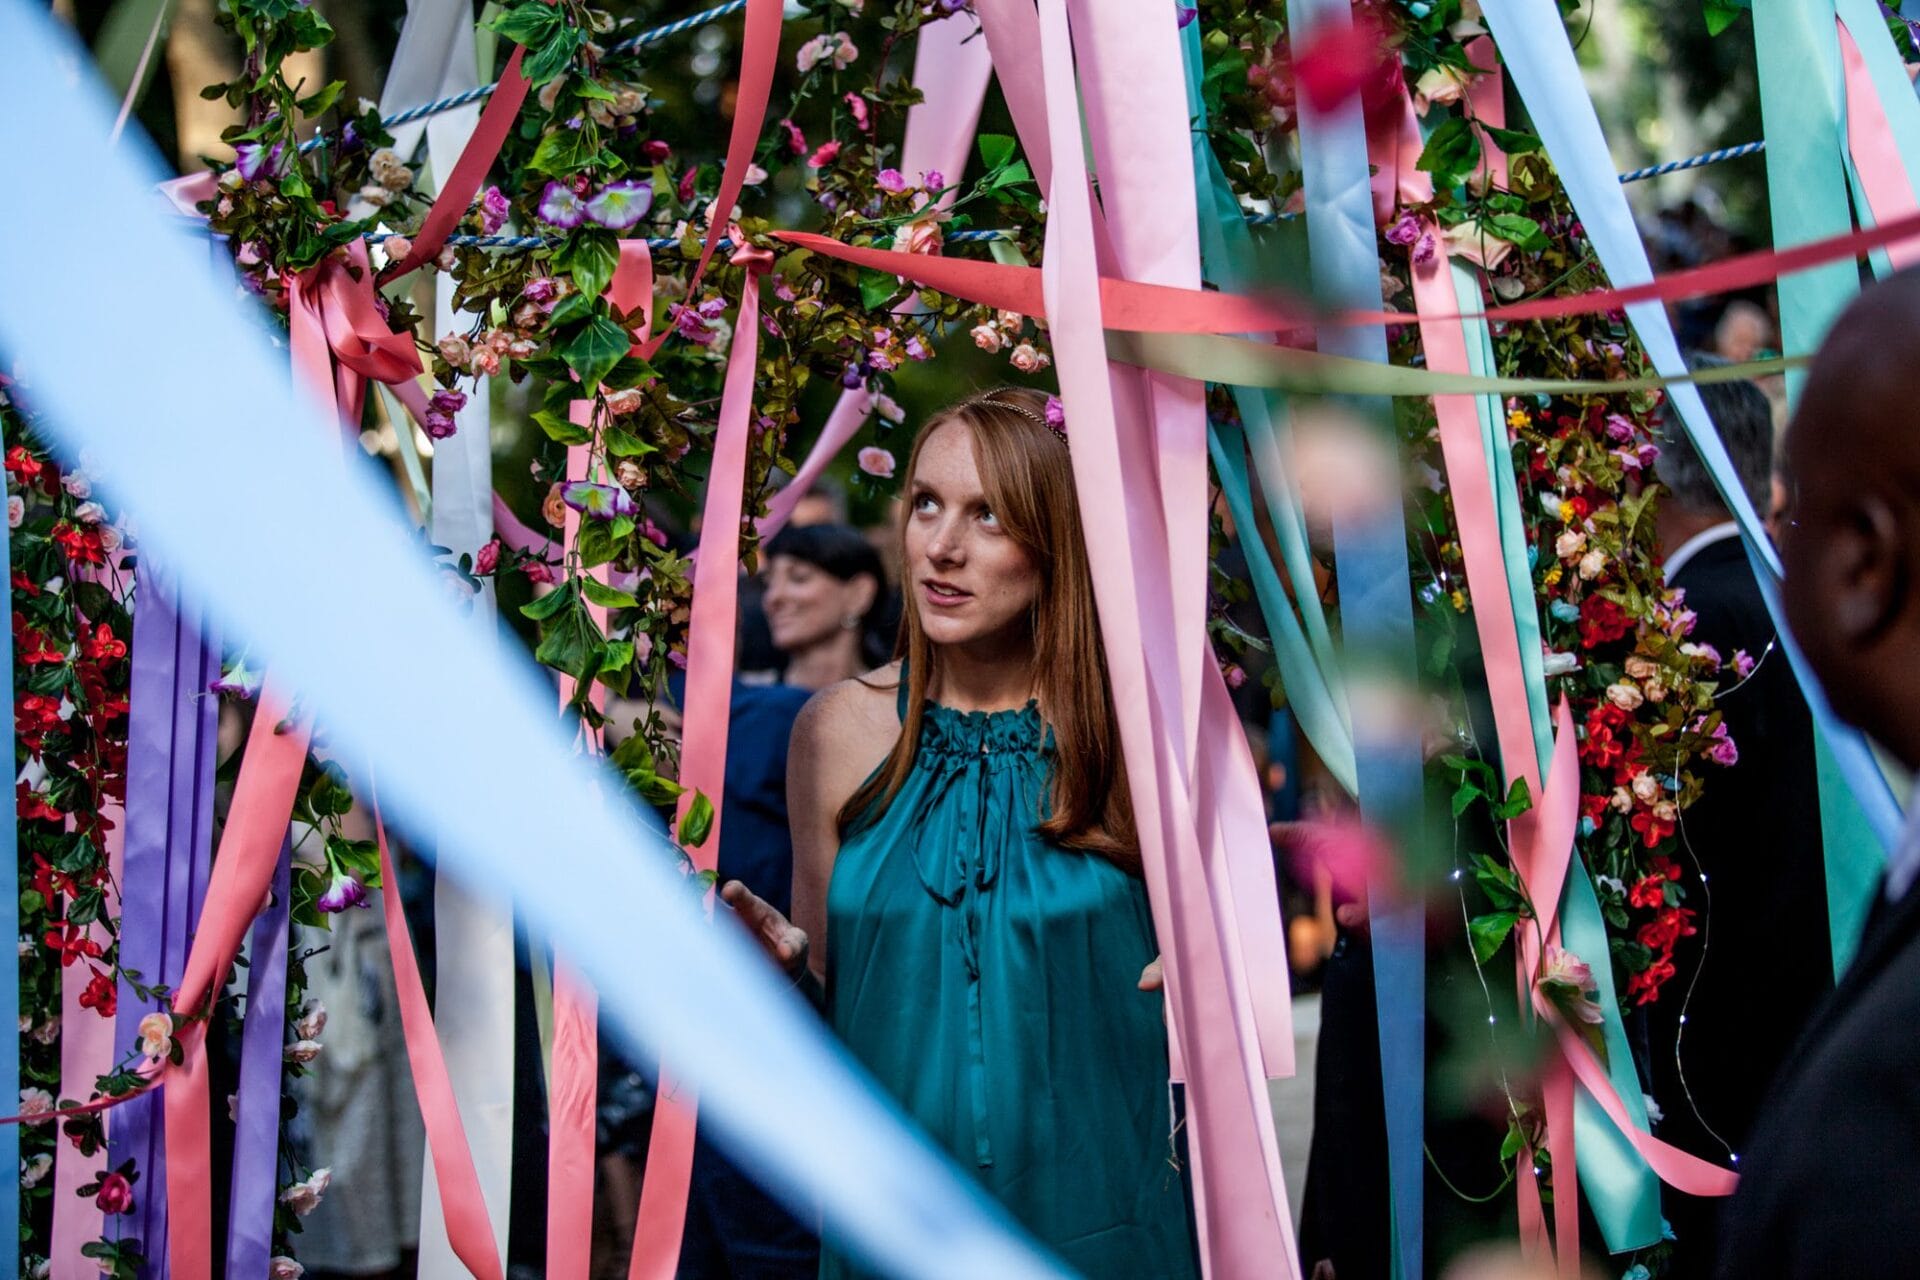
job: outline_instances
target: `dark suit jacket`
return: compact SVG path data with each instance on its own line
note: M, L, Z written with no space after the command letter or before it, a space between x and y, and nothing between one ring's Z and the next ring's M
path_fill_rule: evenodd
M1714 646L1726 662L1718 704L1740 757L1730 768L1702 761L1703 797L1683 815L1684 850L1675 853L1698 932L1676 947L1676 976L1646 1013L1651 1090L1665 1116L1655 1131L1665 1140L1715 1161L1726 1161L1728 1149L1743 1156L1766 1090L1832 982L1811 716L1784 651L1765 653L1776 632L1738 538L1706 545L1672 579L1698 617L1691 639ZM1720 1203L1666 1193L1663 1206L1676 1234L1675 1276L1707 1275L1716 1249ZM1751 678L1742 683L1731 666L1737 649L1761 662Z
M1915 1245L1920 1239L1920 1036L1920 889L1890 906L1878 901L1856 959L1812 1024L1769 1096L1749 1149L1741 1158L1742 1183L1727 1211L1717 1275L1727 1280L1765 1280L1769 1277L1845 1277L1849 1280L1889 1280L1916 1275Z

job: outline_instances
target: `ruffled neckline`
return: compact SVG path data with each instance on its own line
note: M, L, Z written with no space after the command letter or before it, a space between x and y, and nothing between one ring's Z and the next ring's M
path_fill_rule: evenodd
M928 700L923 707L921 750L936 755L978 755L1002 752L1039 752L1047 746L1049 736L1035 700L1030 699L1023 708L964 712Z

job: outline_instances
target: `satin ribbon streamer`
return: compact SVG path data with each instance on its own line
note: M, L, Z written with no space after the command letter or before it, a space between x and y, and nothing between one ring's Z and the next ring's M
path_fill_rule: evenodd
M285 993L291 898L291 841L282 845L267 908L254 923L249 949L249 978L241 1043L241 1058L235 1110L235 1132L227 1239L227 1280L256 1280L269 1271L278 1175L279 1131L282 1103L285 1026Z
M1406 893L1375 870L1367 886L1388 1166L1392 1274L1399 1280L1420 1276L1424 1250L1425 972L1424 910L1417 887ZM1299 124L1311 267L1316 294L1351 309L1374 309L1380 304L1380 271L1365 124L1358 97L1326 113L1302 99ZM1332 524L1344 643L1363 680L1383 682L1402 696L1413 697L1417 667L1404 516L1396 495L1375 495L1387 500L1357 509L1342 503ZM1418 747L1375 717L1353 717L1358 807L1370 827L1393 836L1404 851L1420 847L1421 758ZM1353 18L1349 0L1288 0L1289 26L1305 40L1351 30ZM1386 366L1389 362L1384 327L1325 328L1318 333L1320 351ZM1389 425L1379 431L1394 449Z

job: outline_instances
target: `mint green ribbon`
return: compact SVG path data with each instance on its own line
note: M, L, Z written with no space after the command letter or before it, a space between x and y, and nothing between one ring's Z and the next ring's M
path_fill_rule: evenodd
M1852 230L1845 179L1848 175L1843 86L1834 0L1773 0L1754 8L1755 38L1775 246L1783 248ZM1828 736L1816 730L1816 754L1831 941L1836 977L1851 960L1879 874L1883 852L1865 813L1841 771ZM1843 261L1781 277L1778 283L1783 345L1794 350L1813 350L1859 288L1854 264ZM1866 23L1858 21L1867 5L1852 7L1848 24L1872 71L1881 60L1873 28L1886 35L1876 11ZM1896 117L1879 72L1874 77L1890 119L1909 124L1902 155L1920 141L1912 136L1913 112ZM1805 376L1789 374L1788 395L1797 400ZM1901 75L1903 95L1912 106L1912 88ZM1872 218L1864 200L1859 201L1862 218Z

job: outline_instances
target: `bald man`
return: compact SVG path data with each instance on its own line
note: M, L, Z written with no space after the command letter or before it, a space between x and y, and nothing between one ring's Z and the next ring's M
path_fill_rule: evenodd
M1920 828L1911 816L1870 914L1857 956L1778 1076L1739 1167L1744 1180L1728 1210L1717 1274L1726 1279L1832 1276L1859 1280L1920 1274L1920 939ZM1790 496L1782 538L1788 622L1840 716L1868 733L1910 769L1920 769L1920 359L1920 273L1909 271L1865 291L1842 315L1819 352L1789 431L1785 464ZM1768 1017L1768 992L1754 990L1751 1016Z

